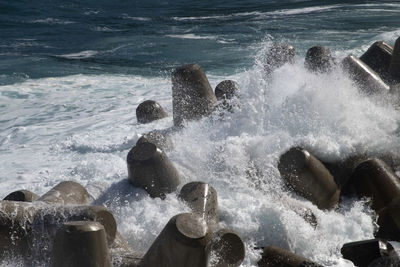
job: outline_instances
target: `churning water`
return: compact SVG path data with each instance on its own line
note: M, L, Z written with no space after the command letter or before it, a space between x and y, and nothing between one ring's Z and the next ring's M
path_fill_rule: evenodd
M399 36L400 4L396 1L286 1L197 1L105 1L43 1L36 3L25 1L4 1L0 3L0 162L0 198L17 189L27 189L42 194L61 181L74 180L86 186L96 203L107 206L117 219L119 230L135 250L145 252L169 219L176 214L190 210L172 192L165 200L149 198L144 190L132 188L127 181L126 155L142 134L154 129L165 129L173 126L170 73L174 67L195 61L203 66L213 88L224 79L236 80L241 87L240 104L233 113L221 111L199 121L189 122L184 129L171 135L175 149L166 153L182 174L184 182L201 181L210 183L218 192L220 225L239 232L246 244L246 258L242 266L255 266L262 252L254 247L278 245L327 266L353 266L351 262L341 259L340 248L344 243L373 237L375 217L364 200L346 199L333 211L322 211L308 201L290 192L284 187L277 168L278 157L292 146L300 145L309 149L319 158L327 162L342 159L355 153L380 152L400 153L399 112L386 98L364 96L339 67L330 73L318 75L304 69L304 55L308 48L317 44L328 46L339 60L350 53L360 56L374 41L383 40L391 44ZM288 41L297 48L297 57L294 65L285 65L273 73L271 79L265 79L262 66L267 49L275 41ZM138 124L135 115L137 105L147 99L157 100L171 116L149 124ZM296 204L307 206L316 214L318 225L315 229L290 208ZM6 265L19 265L17 260L11 259Z

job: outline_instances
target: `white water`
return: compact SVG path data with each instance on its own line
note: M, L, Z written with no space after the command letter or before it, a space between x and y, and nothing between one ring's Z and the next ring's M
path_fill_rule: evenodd
M210 183L218 192L221 227L231 228L239 232L246 244L246 258L242 266L255 266L261 252L252 248L256 246L278 245L327 266L353 266L352 263L341 258L340 249L344 243L373 237L374 219L364 202L348 199L334 211L321 211L313 204L284 189L276 166L279 156L292 146L301 145L313 151L317 157L327 161L343 158L355 152L390 152L398 154L400 142L397 131L400 118L399 113L384 100L363 96L339 68L330 74L322 75L311 74L304 69L302 60L298 59L295 65L287 65L276 71L268 82L263 79L260 63L250 70L228 77L209 76L212 86L227 78L236 80L242 89L240 98L241 108L232 113L225 113L222 119L218 114L196 122L190 122L185 129L171 136L175 149L167 154L184 177L182 185L190 181L202 181ZM134 188L127 183L126 156L140 135L154 129L164 129L173 125L171 117L145 125L136 123L135 110L138 104L147 99L157 100L172 117L171 89L170 79L104 75L100 76L76 75L57 78L46 78L0 87L0 102L2 109L0 139L0 198L17 189L29 189L41 195L62 180L74 180L86 186L98 204L103 204L112 210L118 222L118 229L136 251L146 251L171 216L190 210L172 193L164 200L149 198L143 190ZM289 208L289 203L299 203L310 208L317 217L318 225L315 229Z

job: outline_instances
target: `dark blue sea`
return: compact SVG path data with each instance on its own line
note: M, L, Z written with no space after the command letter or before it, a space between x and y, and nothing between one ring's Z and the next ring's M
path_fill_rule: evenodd
M341 257L340 249L343 243L373 238L375 218L365 200L346 199L335 210L323 211L285 188L276 165L280 155L293 146L304 146L325 162L336 161L357 153L400 153L399 112L385 100L364 95L340 66L325 74L310 73L304 66L306 50L315 45L327 46L338 61L350 54L361 56L374 41L385 41L392 46L400 34L400 1L278 0L223 1L117 0L46 0L38 1L16 0L0 0L0 198L17 189L26 189L42 194L61 181L74 180L87 187L94 200L112 210L118 223L118 229L136 251L145 252L169 219L176 214L189 211L188 207L178 199L176 193L169 194L165 200L149 198L142 190L131 187L127 181L126 155L141 135L154 129L166 129L172 126L171 73L173 69L184 64L197 63L203 67L213 88L222 80L229 79L237 81L240 87L240 105L233 113L227 112L222 119L216 115L188 123L184 129L170 135L175 148L167 154L183 177L182 185L191 181L205 181L218 191L221 227L232 229L241 235L246 245L246 257L242 266L255 266L261 255L255 247L275 245L285 248L325 266L354 266ZM266 81L263 67L268 50L273 42L288 42L296 48L296 62L279 67ZM138 124L135 114L136 106L148 98L160 102L170 117L147 124ZM292 210L295 205L310 208L317 218L318 225L315 229ZM37 253L31 266L47 266L41 251L50 252L52 244L34 243ZM18 258L11 257L0 266L24 266Z

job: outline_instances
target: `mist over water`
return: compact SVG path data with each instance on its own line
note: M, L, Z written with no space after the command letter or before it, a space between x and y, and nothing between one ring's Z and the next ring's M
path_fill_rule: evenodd
M400 4L392 1L356 1L350 5L340 1L268 1L268 5L254 0L244 6L232 1L223 4L199 3L185 11L185 4L178 2L163 11L156 8L164 3L140 4L110 8L104 0L101 4L69 2L62 6L56 1L49 6L53 13L46 14L37 6L22 7L12 2L1 3L9 12L0 18L8 24L0 28L5 37L1 41L0 114L0 198L17 189L28 189L41 195L61 181L74 180L85 186L92 196L94 204L108 206L118 221L118 229L136 251L145 252L170 218L179 213L189 211L188 207L177 199L177 192L168 195L165 200L149 198L144 190L133 188L127 181L126 155L141 135L154 129L166 129L173 126L170 72L176 66L197 61L204 67L213 88L222 80L229 79L237 81L241 89L234 112L218 110L208 118L188 123L183 130L170 134L175 148L167 154L184 178L181 186L190 181L203 181L211 184L218 191L220 225L237 231L246 243L246 258L242 266L256 266L261 251L254 248L269 245L278 245L326 266L354 266L351 262L341 259L340 248L344 243L373 237L375 217L365 200L346 199L333 211L321 211L310 202L285 189L277 167L279 156L293 146L303 146L323 161L332 162L359 153L400 153L399 112L385 96L365 96L339 67L326 74L312 74L304 68L304 53L310 46L321 44L330 47L338 60L350 53L361 55L374 41L383 40L392 44L400 33L396 27ZM289 41L297 48L296 63L281 67L267 80L263 71L266 53L273 41ZM147 124L138 124L135 115L136 106L146 99L157 100L171 117ZM295 205L306 206L315 214L318 225L314 228L292 210ZM4 266L23 265L16 259L10 259ZM60 35L64 42L74 39L69 45L55 42ZM72 11L86 5L75 18ZM33 28L31 33L21 31L27 25ZM87 39L79 39L82 30L87 34ZM47 265L39 260L34 265ZM20 10L31 11L23 16ZM101 18L112 18L100 23Z

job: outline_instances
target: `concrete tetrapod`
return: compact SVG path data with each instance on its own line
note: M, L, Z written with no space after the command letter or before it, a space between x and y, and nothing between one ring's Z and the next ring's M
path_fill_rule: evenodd
M168 115L161 106L158 102L151 100L147 100L139 104L139 105L136 110L136 117L138 122L141 123L147 123L160 119L167 117L168 117Z
M330 162L322 162L329 171L333 176L336 184L341 188L341 196L349 196L354 195L355 192L353 186L351 186L351 177L356 167L362 162L369 158L368 156L363 154L356 154L348 157L344 159L337 160Z
M400 241L400 197L396 197L398 198L393 199L391 203L386 207L380 210L378 219L377 224L379 225L379 229L377 233L376 232L376 237L385 239L390 240Z
M391 79L395 82L393 83L400 83L400 36L396 41L394 47L391 62L389 67L389 71Z
M235 232L231 230L227 229L222 229L214 233L212 241L208 245L207 249L209 252L209 266L218 267L238 267L243 261L245 257L245 246L240 236Z
M217 85L215 89L215 93L217 100L232 99L233 97L237 96L239 90L239 86L237 82L230 80L224 80Z
M207 183L201 182L191 182L184 185L180 191L179 198L186 202L193 212L199 214L202 218L206 220L211 227L219 223L218 214L218 204L217 193L215 189Z
M370 240L366 240L354 242L347 243L342 246L341 251L343 258L347 259L353 262L356 266L363 267L367 267L370 263L379 258L388 256L392 253L394 253L394 249L389 243L384 240L378 239L372 239Z
M207 259L206 246L212 238L212 233L207 224L206 221L196 214L192 213L183 213L172 217L144 256L140 264L141 267L152 267L156 266L161 267L184 267L188 266L195 267L207 267Z
M362 61L353 55L350 55L343 59L342 64L343 68L349 72L350 76L356 83L360 88L360 90L369 95L373 94L382 93L388 93L390 88L379 76L378 74Z
M377 158L373 158L362 162L357 166L352 175L351 181L354 185L358 195L361 197L372 197L372 208L376 211L378 211L390 204L393 199L400 196L400 183L399 179L385 162Z
M39 203L20 202L8 201L0 201L0 256L11 251L17 255L28 255L31 253L32 243L36 240L40 242L46 239L50 239L58 225L64 222L72 220L97 221L103 225L105 229L108 243L112 244L115 238L117 229L116 222L111 212L106 208L102 206L62 206L56 205L52 206Z
M157 197L164 198L166 194L175 191L180 183L180 177L178 172L172 163L164 152L151 143L145 142L134 146L129 152L127 156L128 175L130 181L134 186L143 187L149 194L153 198Z
M162 132L156 131L152 131L150 132L145 134L139 138L136 144L137 145L146 142L152 143L154 144L159 148L164 151L171 151L173 148L173 144L171 138L166 134Z
M275 246L267 246L263 251L261 260L258 262L258 266L263 267L275 267L279 266L290 267L323 267L315 263L308 259L288 251Z
M187 65L176 68L172 74L172 86L173 108L173 120L175 126L181 126L185 120L196 120L208 115L213 112L217 102L216 97L203 70L199 64L192 64L191 65Z
M78 183L71 181L65 181L61 182L39 198L35 201L40 201L49 204L64 204L62 205L71 204L89 204L90 196L85 187L84 187Z
M305 67L309 70L313 72L321 73L329 71L332 67L334 63L334 60L332 56L331 57L331 52L329 48L322 46L315 46L307 50L305 61Z
M16 201L28 202L32 202L38 199L39 197L39 195L27 190L17 190L19 191L15 191L7 195L3 200Z
M50 263L50 267L111 267L111 265L104 227L99 222L75 221L65 223L58 231L55 237Z
M393 47L382 41L379 41L372 44L368 50L359 58L365 63L381 77L385 82L389 83L391 79L390 77L389 70L393 52Z
M309 200L321 209L330 209L338 203L340 195L340 190L334 181L334 178L321 162L307 151L301 148L295 147L281 155L278 166L281 175L287 185L297 193Z
M386 257L382 257L375 260L371 262L368 266L369 267L395 267L400 266L400 261L398 256L390 256Z
M118 231L117 231L115 239L113 243L109 246L111 262L113 266L124 267L136 267L140 266L140 261L143 256L143 253L137 252L134 251L127 242Z
M266 74L269 75L276 69L282 67L284 64L289 63L293 63L295 58L296 52L295 48L291 45L286 43L273 43L266 57L266 61L264 65L264 69Z
M215 89L215 94L217 98L218 101L220 101L219 106L227 110L232 112L234 107L240 107L240 104L238 99L239 95L239 86L235 81L229 80L224 80L217 85Z

